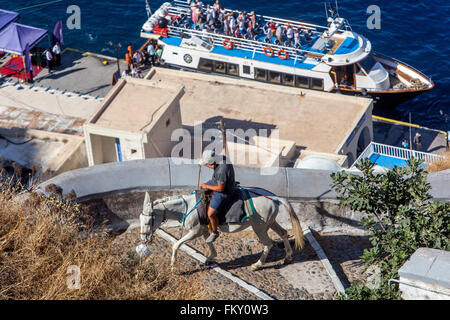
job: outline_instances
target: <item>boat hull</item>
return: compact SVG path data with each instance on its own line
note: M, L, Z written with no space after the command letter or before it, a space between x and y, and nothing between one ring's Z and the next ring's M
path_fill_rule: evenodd
M337 89L332 91L333 93L364 97L372 98L374 101L374 108L394 108L401 104L418 96L424 93L430 89L419 90L415 90L399 92L392 91L388 92L366 92L364 95L362 91L350 90L345 90Z

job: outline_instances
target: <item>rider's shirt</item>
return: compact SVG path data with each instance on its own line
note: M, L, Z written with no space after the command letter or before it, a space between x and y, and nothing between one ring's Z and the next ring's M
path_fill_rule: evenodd
M214 169L213 177L212 178L212 182L216 185L221 184L225 185L225 189L224 189L223 193L230 195L232 194L235 186L235 176L234 169L232 164L228 164L224 163L222 164L217 164Z

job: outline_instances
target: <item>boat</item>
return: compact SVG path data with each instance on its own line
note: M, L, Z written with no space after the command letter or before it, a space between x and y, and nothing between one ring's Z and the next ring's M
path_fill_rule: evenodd
M376 107L394 107L435 87L433 81L421 72L403 62L374 52L370 41L364 36L353 31L348 21L340 17L337 9L331 4L326 5L327 26L321 26L309 23L253 14L255 23L252 33L237 35L224 32L222 23L209 24L193 23L191 8L196 5L189 1L175 0L171 2L166 2L147 19L141 30L141 37L147 39L155 39L163 49L161 60L162 64L167 67L255 80L285 86L324 91L332 93L371 97ZM242 11L223 9L225 16L238 16ZM274 26L280 27L282 36L277 37L268 29ZM287 33L290 28L290 35L297 33L296 41L287 38Z

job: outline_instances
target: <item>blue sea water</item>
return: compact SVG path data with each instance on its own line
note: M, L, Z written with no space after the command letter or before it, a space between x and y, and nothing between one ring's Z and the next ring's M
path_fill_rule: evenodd
M375 110L374 114L385 116L408 122L408 115L411 111L412 122L431 128L445 129L445 122L438 110L450 113L450 27L450 2L446 0L418 1L414 0L358 0L339 0L339 13L349 21L354 31L364 35L371 40L374 51L396 58L416 68L432 78L436 85L434 89L399 106L394 110ZM19 22L47 29L51 32L57 20L63 20L65 46L112 56L116 55L114 49L108 45L110 41L124 45L119 55L123 56L127 45L131 43L136 48L144 42L139 37L140 28L146 20L145 0L64 0L41 6L34 6L53 0L0 0L0 8L19 12L21 16ZM326 24L324 0L288 0L284 1L254 0L241 1L235 0L220 0L224 7L249 11L254 10L259 14L303 21L322 25ZM77 5L81 10L81 30L68 30L65 23L69 15L66 9L71 5ZM381 8L381 29L368 30L366 22L370 15L366 12L368 7L374 4ZM149 0L151 8L155 10L165 1L157 0ZM206 3L215 1L202 0Z

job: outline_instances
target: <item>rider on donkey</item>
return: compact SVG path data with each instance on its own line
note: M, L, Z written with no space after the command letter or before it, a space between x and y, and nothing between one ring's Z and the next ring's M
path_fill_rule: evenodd
M219 235L218 230L219 219L218 218L217 213L224 201L232 195L235 187L235 175L233 166L231 163L227 163L226 157L222 155L216 155L213 150L206 150L203 154L199 164L214 170L212 180L202 184L200 189L211 190L213 193L207 213L210 222L211 230L212 231L209 237L207 238L206 243L211 243L215 241Z

